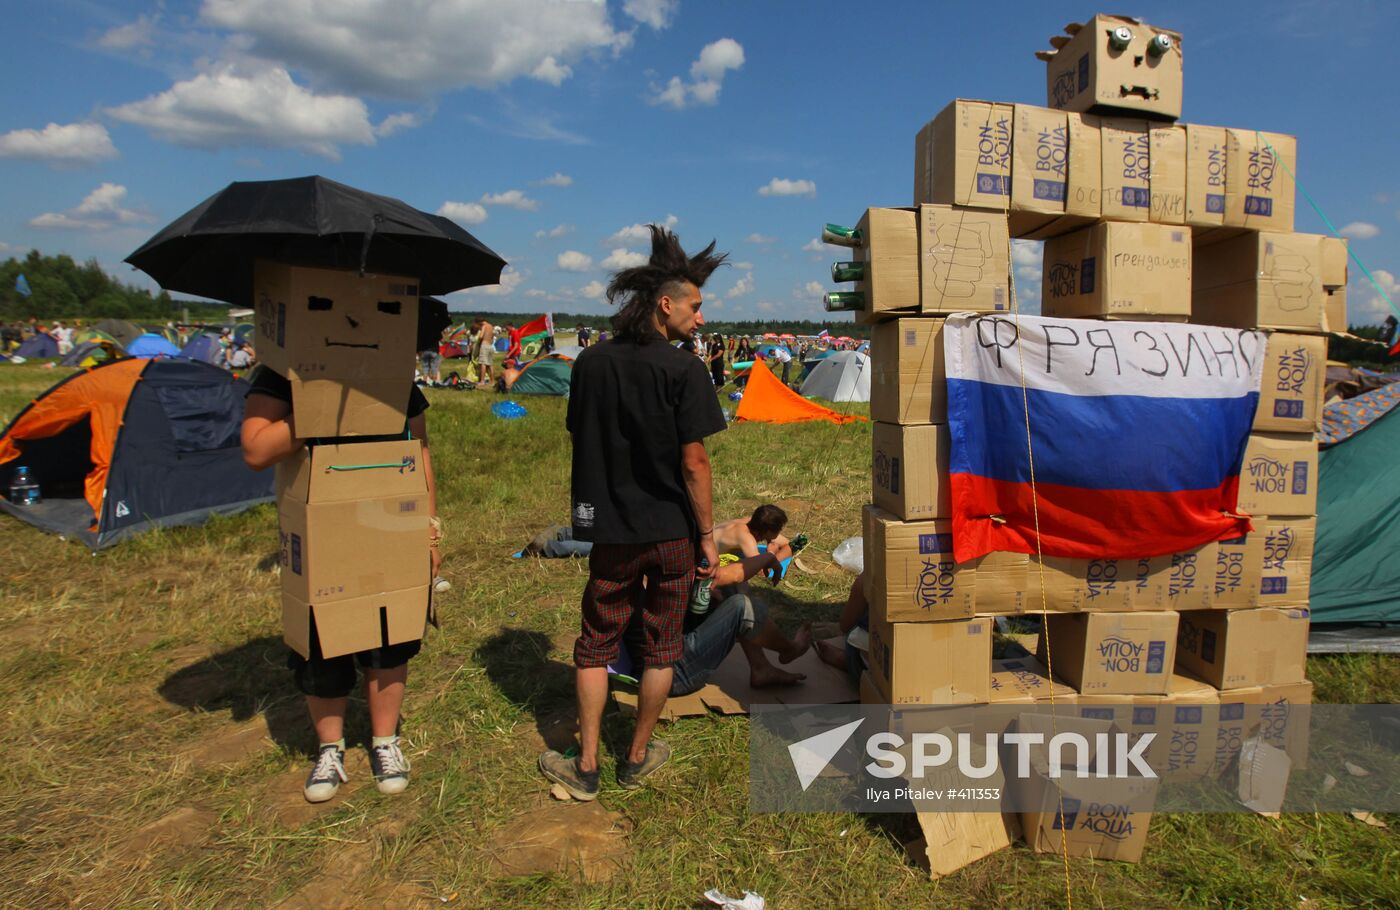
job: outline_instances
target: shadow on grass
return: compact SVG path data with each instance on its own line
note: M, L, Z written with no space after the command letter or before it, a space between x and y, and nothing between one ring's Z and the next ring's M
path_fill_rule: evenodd
M535 719L540 736L550 748L566 748L571 744L577 726L560 721L574 714L574 668L571 664L550 656L553 645L549 637L540 631L505 627L481 643L474 655L476 662L485 669L487 676L506 699L529 712Z
M265 715L269 735L278 745L310 753L315 745L315 738L306 714L301 694L296 690L291 673L286 667L287 648L280 637L262 636L232 649L205 658L170 674L158 688L159 694L170 702L192 711L217 712L228 711L231 722L242 723L261 713ZM347 717L347 735L352 735L354 725Z

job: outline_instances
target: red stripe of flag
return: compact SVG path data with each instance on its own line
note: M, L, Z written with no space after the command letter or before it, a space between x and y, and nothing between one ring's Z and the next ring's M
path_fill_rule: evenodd
M1253 529L1247 516L1230 516L1219 511L1220 502L1236 503L1239 478L1232 475L1217 488L1171 492L1089 489L1041 483L1036 486L1042 552L1070 558L1137 558L1163 555L1193 549L1206 541L1239 537ZM989 479L965 473L953 473L951 482L955 560L962 564L994 550L1036 554L1035 525L1030 484ZM1005 524L989 518L994 515L1006 518Z

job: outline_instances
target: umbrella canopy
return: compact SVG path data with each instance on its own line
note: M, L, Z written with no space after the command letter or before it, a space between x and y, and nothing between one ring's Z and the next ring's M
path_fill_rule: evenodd
M443 217L420 211L397 199L367 192L317 176L284 180L234 182L164 228L124 260L152 276L162 287L242 305L251 305L252 262L259 258L322 268L349 269L418 278L421 293L438 294L474 286L499 283L503 259L455 223Z

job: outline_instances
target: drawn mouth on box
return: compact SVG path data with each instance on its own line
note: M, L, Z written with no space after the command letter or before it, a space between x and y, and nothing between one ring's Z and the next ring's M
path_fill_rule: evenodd
M324 343L326 347L344 347L362 349L379 349L379 343L356 343L336 341L326 338Z

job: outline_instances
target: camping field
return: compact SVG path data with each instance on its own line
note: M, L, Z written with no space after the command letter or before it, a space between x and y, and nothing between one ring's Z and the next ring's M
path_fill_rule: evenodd
M494 393L429 390L429 425L451 591L439 599L443 621L412 666L403 727L414 783L401 797L380 796L369 781L363 702L351 705L349 783L332 803L311 807L300 794L315 739L283 662L274 556L276 517L271 505L197 528L149 534L97 555L0 514L0 675L6 696L0 810L0 907L241 907L694 908L708 888L762 894L770 908L1065 907L1065 872L1059 858L1012 847L935 883L909 861L900 845L917 833L912 816L755 815L748 812L748 719L714 715L661 725L676 758L642 791L620 791L606 759L601 799L592 805L554 802L534 764L541 748L568 742L573 708L570 662L584 563L509 559L538 529L567 520L569 448L562 399L523 399L529 416L509 422L491 416ZM1344 815L1177 815L1154 817L1145 860L1138 865L1072 860L1067 873L1076 907L1378 908L1400 906L1400 818L1381 830ZM859 509L869 495L870 426L741 424L717 436L711 445L718 516L733 517L764 501L777 501L814 541L788 585L763 590L788 632L804 619L833 621L851 579L829 559L832 546L859 531ZM1394 702L1400 698L1400 658L1359 656L1310 660L1320 702ZM62 373L32 364L0 367L0 422L6 422ZM561 844L591 857L583 872L555 870Z

